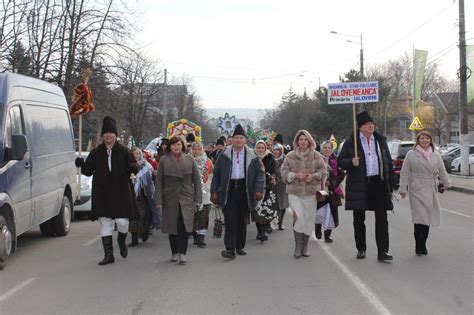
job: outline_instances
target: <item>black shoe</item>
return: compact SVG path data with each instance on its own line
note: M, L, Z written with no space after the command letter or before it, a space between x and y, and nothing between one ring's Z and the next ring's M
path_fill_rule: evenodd
M325 237L325 242L328 243L332 243L333 241L333 239L328 236L329 237Z
M326 243L332 243L333 241L330 236L331 236L332 230L325 230L324 233L324 238Z
M266 231L267 234L271 234L273 232L273 228L269 225L270 226L267 226L265 231Z
M256 238L257 240L261 240L262 234L262 232L258 231Z
M281 224L279 225L278 226L278 230L281 231L285 230L285 227Z
M131 243L129 243L128 247L134 247L138 245L139 244L138 241L138 233L134 232L132 234L131 232L132 239Z
M315 224L315 235L317 239L321 239L322 237L322 229L321 231L322 225L320 224Z
M243 256L247 254L247 252L243 249L236 249L236 254L239 254L237 255Z
M236 257L235 252L231 250L222 250L221 252L221 256L225 258L231 259L235 259Z
M148 229L144 229L144 231L142 233L142 240L143 242L147 242L148 239L150 234L150 230Z
M198 247L201 248L205 248L207 245L204 240L205 236L203 235L199 235L197 236L198 238Z
M382 254L379 254L377 259L379 260L377 261L391 261L393 260L393 256L387 253L381 253Z
M366 252L364 251L358 251L357 254L357 259L364 259L366 256Z
M266 232L263 232L260 238L260 241L263 242L268 241L268 236L264 233Z

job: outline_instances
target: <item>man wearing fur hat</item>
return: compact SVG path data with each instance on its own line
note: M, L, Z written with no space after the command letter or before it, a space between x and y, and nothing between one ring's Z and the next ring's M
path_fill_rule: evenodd
M213 179L211 185L211 202L219 205L223 208L225 221L225 234L224 239L226 250L221 251L221 255L225 258L234 259L236 254L241 255L246 255L245 247L246 241L247 225L249 221L250 210L255 208L258 201L263 198L264 186L264 173L263 164L253 150L245 145L246 141L246 135L244 130L240 124L236 126L233 135L233 144L228 146L218 157L213 172Z
M392 195L392 189L393 170L391 157L385 137L375 131L375 126L373 120L365 110L356 116L358 128L357 137L358 157L354 156L354 135L345 141L338 159L338 165L347 171L346 184L346 201L345 206L346 210L353 210L353 219L354 233L357 250L357 259L363 259L366 255L366 245L365 210L375 211L375 230L379 261L393 261L393 256L389 254L389 236L387 214L387 210L393 210Z
M138 172L138 167L133 156L128 148L117 142L117 129L115 120L107 115L103 120L102 131L103 142L90 152L85 162L82 157L78 157L75 162L76 166L81 168L82 175L93 176L92 189L92 207L90 217L93 220L99 220L101 227L102 242L105 254L103 260L99 262L99 265L105 265L114 262L112 237L114 227L114 220L117 225L118 233L118 241L121 256L126 259L128 252L126 242L126 238L129 227L129 218L135 218L137 211L134 194L131 187L130 175Z

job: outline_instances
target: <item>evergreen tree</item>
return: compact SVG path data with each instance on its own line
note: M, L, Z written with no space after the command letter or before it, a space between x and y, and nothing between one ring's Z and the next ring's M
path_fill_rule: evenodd
M21 42L17 40L14 45L13 49L7 57L7 60L10 70L17 73L30 76L33 74L32 65L32 59Z

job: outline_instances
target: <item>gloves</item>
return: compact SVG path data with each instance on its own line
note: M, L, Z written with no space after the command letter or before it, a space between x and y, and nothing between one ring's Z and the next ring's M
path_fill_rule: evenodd
M77 157L75 161L75 166L78 167L78 168L83 166L84 164L85 163L83 158L81 157Z

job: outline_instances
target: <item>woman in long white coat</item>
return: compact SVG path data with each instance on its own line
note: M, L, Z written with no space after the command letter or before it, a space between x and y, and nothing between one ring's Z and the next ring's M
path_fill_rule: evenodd
M408 152L404 160L400 175L400 185L399 192L404 199L408 191L409 196L412 218L414 225L414 235L416 244L415 251L417 255L427 255L426 242L429 232L430 226L438 226L440 223L440 206L438 198L438 176L444 186L440 189L446 190L451 186L451 182L447 173L440 154L435 148L433 143L431 134L425 131L423 131L418 134L414 148Z

